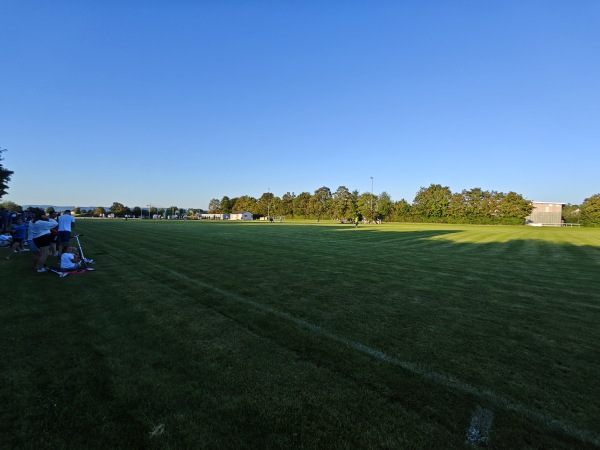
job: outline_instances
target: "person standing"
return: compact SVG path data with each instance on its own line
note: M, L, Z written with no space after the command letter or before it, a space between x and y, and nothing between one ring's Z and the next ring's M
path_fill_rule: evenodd
M59 255L68 247L71 236L72 229L75 225L75 218L71 214L71 210L65 210L62 215L58 217L58 234L59 244L58 251Z
M28 228L28 224L23 224L22 220L19 216L15 222L12 226L12 233L13 243L11 247L11 253L6 258L7 260L11 258L13 252L18 254L24 250L23 246L23 242L25 239Z
M39 211L35 215L31 229L32 236L35 246L40 250L34 257L34 266L38 273L46 272L45 263L47 258L50 245L50 238L51 240L50 230L58 225L57 221L53 219L49 219L43 211Z

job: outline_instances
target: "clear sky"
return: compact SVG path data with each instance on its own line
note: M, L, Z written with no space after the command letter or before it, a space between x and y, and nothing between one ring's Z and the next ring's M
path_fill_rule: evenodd
M0 147L8 149L1 164L15 172L4 199L19 203L109 207L115 201L130 207L149 205L207 208L210 199L231 196L311 192L325 185L334 191L341 185L364 192L381 193L411 202L419 189L435 183L457 192L477 187L492 191L514 191L531 200L579 204L600 189L600 0L402 1L304 0L300 1L102 0L0 0Z

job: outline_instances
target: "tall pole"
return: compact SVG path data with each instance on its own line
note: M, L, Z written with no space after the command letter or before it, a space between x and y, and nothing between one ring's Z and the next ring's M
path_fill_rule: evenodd
M372 182L371 197L371 220L373 220L373 182L374 178L371 176L370 178Z

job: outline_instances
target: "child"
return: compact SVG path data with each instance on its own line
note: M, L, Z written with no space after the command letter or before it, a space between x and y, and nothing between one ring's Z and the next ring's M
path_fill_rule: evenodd
M71 270L75 270L81 267L82 262L79 256L75 252L75 247L69 246L64 252L61 256L61 261L60 266L61 270L69 271Z

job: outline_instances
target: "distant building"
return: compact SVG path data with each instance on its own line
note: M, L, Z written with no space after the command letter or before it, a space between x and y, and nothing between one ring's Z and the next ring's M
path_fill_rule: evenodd
M534 202L532 202L534 209L530 215L526 217L526 225L535 226L563 226L562 213L562 209L565 203L547 202Z
M253 220L253 215L251 212L243 211L235 211L230 214L230 220Z
M196 215L199 219L208 220L229 220L230 218L230 214L207 213L200 213Z

